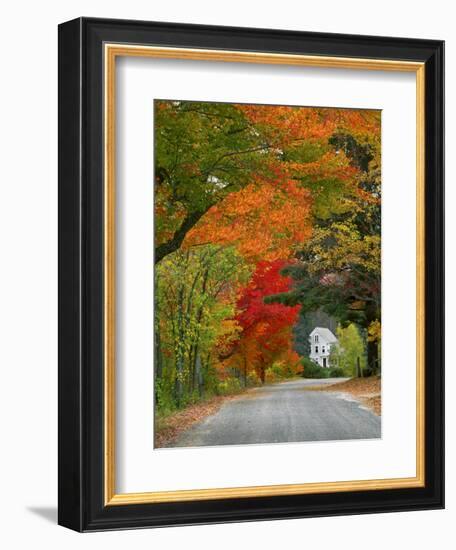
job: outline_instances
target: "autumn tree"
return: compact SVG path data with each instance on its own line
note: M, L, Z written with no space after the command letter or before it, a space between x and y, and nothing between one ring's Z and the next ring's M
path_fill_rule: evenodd
M195 392L200 393L211 362L219 352L217 348L221 339L225 347L230 345L232 340L237 338L238 328L233 318L235 314L234 307L239 286L247 281L250 273L233 247L229 248L212 245L184 251L180 250L166 257L157 269L156 282L156 319L155 333L160 345L160 359L164 364L157 367L158 378L167 383L167 390L172 396L179 407L182 403L185 395L190 396Z
M342 324L355 323L360 327L366 338L369 327L380 320L381 302L381 251L380 172L375 144L361 144L349 136L333 136L332 145L338 149L343 147L352 162L360 171L357 181L357 193L350 197L342 197L345 207L339 214L315 220L313 235L301 248L297 255L299 261L287 268L284 273L292 278L295 282L293 289L286 293L268 298L268 300L289 305L301 304L303 311L314 311L321 308L328 314L337 318ZM377 341L373 338L367 341L369 368L373 371L377 370L378 364Z
M356 325L352 323L344 328L340 326L335 331L339 342L331 347L330 362L332 365L342 369L346 375L353 377L359 376L358 369L358 362L362 373L366 365L365 346L359 331Z
M277 293L289 290L291 282L291 278L282 276L280 272L286 264L283 260L277 260L273 262L259 262L248 284L243 290L237 302L238 313L236 319L242 329L239 342L235 344L235 353L241 353L246 364L254 368L264 384L266 368L270 365L284 353L288 353L291 348L291 329L299 312L299 306L290 307L276 303L267 305L264 301L264 297L271 293Z
M270 148L262 133L258 132L240 110L230 104L156 100L155 105L155 196L156 238L155 259L156 263L179 248L188 231L198 222L211 207L231 192L241 189L251 182L252 176L265 171L264 155Z
M378 117L374 112L343 109L325 109L172 101L155 101L155 194L156 240L155 263L180 247L190 230L195 227L209 211L231 194L249 187L248 196L264 185L263 191L256 198L260 202L275 194L274 187L283 187L282 193L294 193L297 200L301 192L303 201L308 205L310 192L316 210L331 211L339 209L341 191L348 192L358 169L349 161L343 150L335 151L328 141L335 132L350 128L360 132L375 132L378 128ZM226 211L212 213L216 217L222 217L227 227ZM291 226L287 231L297 233Z

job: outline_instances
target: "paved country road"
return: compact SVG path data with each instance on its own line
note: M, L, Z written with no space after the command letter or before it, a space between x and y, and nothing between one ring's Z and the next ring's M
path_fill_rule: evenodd
M373 413L362 407L360 403L346 395L332 392L314 391L307 391L305 386L329 384L344 381L340 379L296 380L256 388L224 404L218 412L184 432L172 443L173 447L207 446L262 443L361 439L381 438L381 419Z

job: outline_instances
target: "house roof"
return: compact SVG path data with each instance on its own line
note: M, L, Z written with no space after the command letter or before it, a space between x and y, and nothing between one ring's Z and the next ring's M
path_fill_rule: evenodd
M316 333L317 333L329 343L335 343L338 341L336 337L328 328L322 327L315 327L311 333L312 336Z

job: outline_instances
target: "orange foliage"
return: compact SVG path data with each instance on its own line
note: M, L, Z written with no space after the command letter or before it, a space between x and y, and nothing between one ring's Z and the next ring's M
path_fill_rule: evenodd
M193 229L188 233L183 247L206 243L236 245L239 252L249 261L265 260L270 261L291 256L295 247L311 236L311 224L310 213L311 201L310 192L295 181L289 179L276 183L265 181L252 183L243 189L229 194L219 203L213 206Z
M328 150L318 159L310 162L282 161L279 154L276 158L264 158L269 173L252 179L252 183L241 190L228 194L223 200L213 206L192 230L186 236L184 247L212 242L218 244L235 244L246 260L253 262L264 260L271 261L281 258L291 258L295 249L311 236L311 211L312 199L311 192L303 181L307 178L314 182L325 180L340 180L356 194L358 190L356 179L359 170L351 165L343 151ZM292 143L303 141L325 141L337 131L349 129L366 134L378 132L380 119L378 111L361 111L346 109L302 108L283 106L253 105L236 105L249 120L263 131L270 147L285 148Z
M257 124L268 128L270 138L278 145L285 145L297 140L316 140L327 139L337 131L350 131L354 134L369 134L374 135L379 133L380 125L380 112L373 110L363 110L307 107L274 106L268 105L236 105L253 124Z

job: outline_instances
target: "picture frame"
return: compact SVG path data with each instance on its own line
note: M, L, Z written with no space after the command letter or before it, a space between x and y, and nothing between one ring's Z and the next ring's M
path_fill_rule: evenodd
M378 37L87 18L79 18L59 25L59 473L59 524L77 531L88 531L402 511L444 508L444 230L444 42L435 40ZM279 484L154 492L142 491L124 494L116 492L116 433L115 338L116 334L115 287L116 236L115 173L116 169L115 124L116 60L122 57L151 57L230 63L246 63L409 73L416 74L416 170L417 188L416 265L417 304L416 393L416 473L415 477L357 480L332 480L316 483Z

